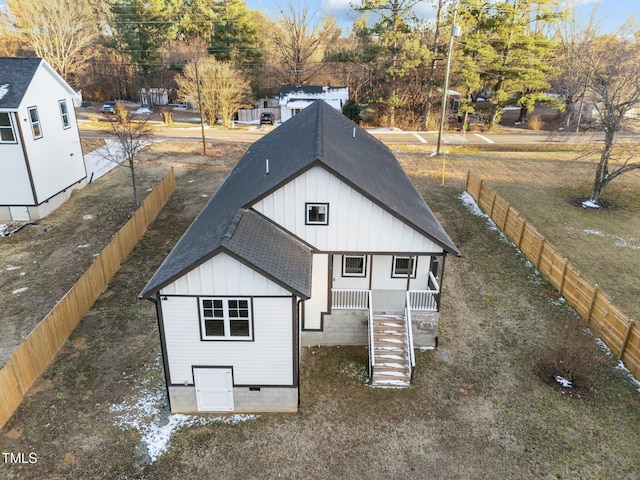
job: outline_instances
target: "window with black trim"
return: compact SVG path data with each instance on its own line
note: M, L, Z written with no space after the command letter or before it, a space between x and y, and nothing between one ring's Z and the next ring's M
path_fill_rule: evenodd
M246 298L200 298L200 314L202 339L211 340L245 340L252 339L251 304L250 299Z
M399 277L406 278L409 274L409 270L411 269L410 277L415 279L416 275L417 257L399 256L393 256L393 262L392 277Z
M66 100L60 100L59 103L60 113L64 129L67 129L71 127L70 118L67 105Z
M13 127L10 113L6 112L0 112L0 143L17 143Z
M29 118L31 125L34 139L42 138L43 134L42 133L37 107L28 107Z
M342 272L342 276L349 277L366 277L366 256L348 256L344 255L343 258Z
M328 217L329 203L306 203L306 225L328 225Z

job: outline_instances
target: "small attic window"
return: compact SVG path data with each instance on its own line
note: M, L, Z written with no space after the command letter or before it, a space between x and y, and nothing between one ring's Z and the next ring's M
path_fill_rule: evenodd
M328 215L329 203L306 203L306 225L328 225Z

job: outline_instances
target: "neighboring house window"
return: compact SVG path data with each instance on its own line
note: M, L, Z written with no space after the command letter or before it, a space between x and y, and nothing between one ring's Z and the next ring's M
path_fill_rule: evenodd
M59 103L60 112L63 125L63 129L67 129L71 127L69 114L67 106L66 100L60 100Z
M200 305L201 330L203 339L227 340L246 340L252 338L251 319L251 304L249 298L202 298Z
M328 225L328 211L329 205L326 203L306 203L306 224L311 225Z
M411 278L415 278L416 274L417 257L393 256L393 266L392 277L401 277L405 278L409 275L409 270L411 267Z
M342 276L358 277L362 277L366 276L366 256L343 256L343 261Z
M37 107L31 107L28 109L29 117L32 129L34 139L42 138L42 134L40 122L37 110Z
M17 143L11 119L11 115L7 112L0 112L0 143Z

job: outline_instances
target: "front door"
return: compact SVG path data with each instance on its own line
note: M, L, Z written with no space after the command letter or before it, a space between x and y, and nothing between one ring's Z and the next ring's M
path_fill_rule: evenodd
M194 368L194 377L196 392L197 411L234 411L232 368Z

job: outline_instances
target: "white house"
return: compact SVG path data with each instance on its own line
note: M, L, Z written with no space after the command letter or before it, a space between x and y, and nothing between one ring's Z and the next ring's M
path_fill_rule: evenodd
M316 100L323 100L337 110L341 111L343 106L349 99L349 92L348 87L310 86L282 86L280 92L279 102L280 110L280 118L282 122L288 120L305 108L312 104Z
M323 101L316 102L251 146L139 295L156 303L169 400L173 412L220 411L252 412L265 411L296 411L298 402L301 345L369 344L371 385L408 386L412 375L414 345L437 345L437 326L445 255L459 252L388 148Z
M73 189L84 186L87 177L73 103L78 100L76 93L54 70L46 61L40 58L0 58L0 220L28 221L43 218L67 200Z

